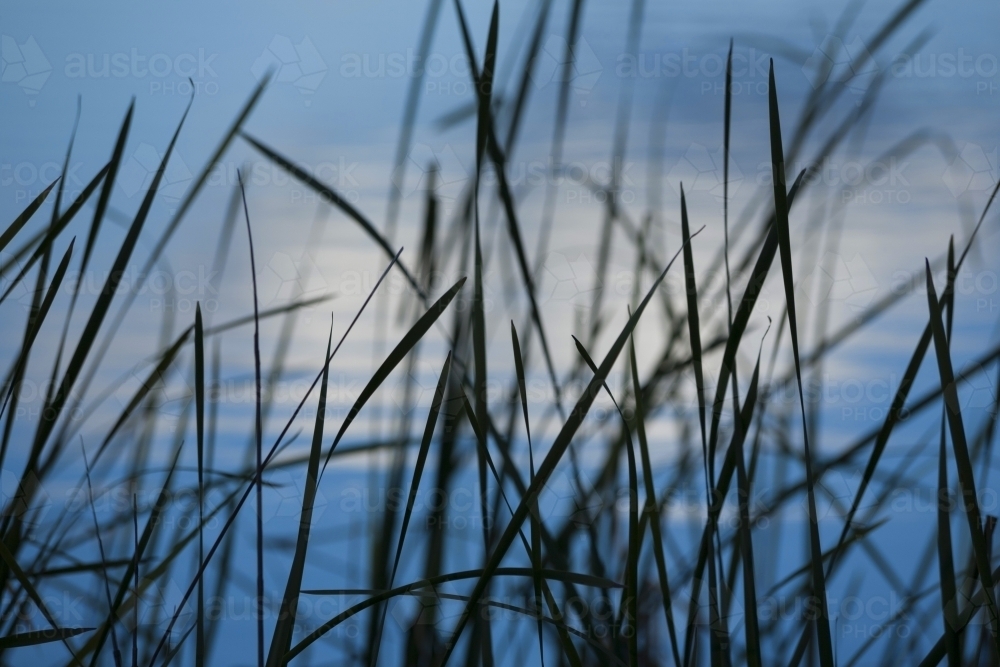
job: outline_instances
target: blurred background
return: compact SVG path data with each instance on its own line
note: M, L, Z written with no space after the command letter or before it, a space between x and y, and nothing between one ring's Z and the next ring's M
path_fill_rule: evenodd
M557 0L500 2L492 108L521 241L513 241L495 167L484 165L475 201L477 93L453 2L11 3L0 18L0 219L11 221L60 175L79 105L78 129L62 183L64 204L76 198L108 160L130 101L135 114L89 267L81 276L75 256L67 275L80 291L69 342L79 334L187 105L192 102L110 312L120 318L74 411L61 416L73 441L46 472L39 531L64 514L70 536L46 561L51 569L97 557L88 504L77 499L85 449L93 452L200 306L208 328L252 316L256 292L260 327L265 452L281 432L319 372L331 327L338 340L373 288L391 258L350 215L239 136L213 165L212 155L257 86L271 76L241 130L289 160L362 214L438 298L462 276L471 276L461 298L385 381L350 426L318 490L303 588L340 591L302 600L293 642L386 583L419 441L452 335L472 373L473 219L481 232L489 410L504 439L489 441L499 468L503 448L527 481L530 456L517 389L509 323L521 333L535 467L591 378L570 335L599 363L664 265L682 248L681 185L693 238L709 420L729 325L763 241L773 201L767 72L773 59L788 183L807 169L789 218L805 405L800 405L779 264L772 267L735 358L744 395L761 348L759 410L746 438L756 584L764 664L788 664L799 641L810 548L802 442L804 423L820 477L815 497L823 551L835 546L856 496L864 527L829 578L829 610L837 664L914 664L933 648L942 630L938 572L939 438L946 438L933 344L917 375L907 405L932 396L898 424L873 477L865 469L928 317L923 259L929 258L939 296L945 288L949 237L961 256L998 182L1000 6L988 2L676 3ZM196 569L185 535L198 525L194 443L193 355L188 344L122 429L94 476L108 559L132 557L131 494L153 505L178 443L184 443L162 540L151 549L149 569L175 546L190 551L161 568L140 601L136 633L156 644L177 608L185 611L170 640L185 641L174 662L194 663L193 603L183 597ZM691 605L691 579L707 513L684 268L677 260L634 333L639 377L647 384L645 425L681 644L693 612L692 663L714 664L706 583ZM622 582L628 539L629 481L621 416L603 393L538 501L563 552L548 564ZM485 532L501 533L519 499L517 483L489 481L490 517L481 515L476 436L459 414L455 450L444 464L435 438L395 584L482 565ZM996 209L988 213L955 282L950 345L983 515L1000 514L992 447L997 392L998 252ZM208 340L214 469L206 506L220 508L204 529L215 539L253 465L255 390L253 318ZM461 600L395 599L336 627L295 660L312 664L365 662L402 663L415 656L421 622L445 638L462 610ZM401 272L393 269L329 367L326 445L380 363L425 309ZM264 479L265 623L270 638L295 547L317 394L312 392ZM205 576L222 607L209 639L209 665L254 664L255 518L248 505ZM31 440L42 416L73 288L63 285L20 385L3 466L4 501L16 496ZM739 508L734 489L723 513L716 567L732 662L746 662L744 573L739 568ZM531 617L497 608L490 661L569 664L555 625L546 625L542 656ZM35 283L16 241L3 249L1 347L11 364L18 356ZM652 548L639 554L642 665L675 663ZM94 627L107 613L102 578L92 571L42 578L64 625ZM622 642L593 628L615 623L597 611L607 590L592 588L576 614L591 640L575 639L584 664L629 659ZM996 664L983 611L964 636L963 664ZM963 510L952 508L958 589L967 590L973 551ZM493 4L462 5L481 68ZM54 245L54 265L75 235L79 253L98 198L94 195ZM607 380L621 407L634 405L633 379L623 352ZM70 660L65 646L53 644L2 655L7 665L34 651L51 665ZM531 578L493 586L498 600L521 607ZM545 336L544 351L517 254L522 243ZM725 172L726 64L732 42L730 149ZM735 428L727 398L716 472ZM253 233L255 277L251 268L238 171ZM455 660L488 661L469 648L468 630ZM531 566L517 540L505 565ZM51 199L24 233L43 231ZM813 640L801 661L821 665ZM428 230L430 200L436 208L436 229ZM107 646L97 662L114 664Z

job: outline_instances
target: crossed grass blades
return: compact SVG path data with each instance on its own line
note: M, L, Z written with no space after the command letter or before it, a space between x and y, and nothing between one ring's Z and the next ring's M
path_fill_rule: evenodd
M291 663L513 664L537 654L539 665L738 664L997 664L998 617L991 543L996 521L979 508L977 489L992 461L996 404L984 424L972 424L962 409L955 384L997 364L1000 348L986 350L967 368L955 369L951 359L955 282L994 201L995 189L956 259L954 238L946 246L947 283L936 286L926 261L928 317L882 424L833 456L820 457L814 449L816 405L806 401L802 386L840 345L864 332L907 294L892 294L838 330L827 331L825 314L796 305L795 201L808 195L804 174L785 173L810 137L819 138L818 162L838 149L882 93L878 77L851 111L828 123L849 82L820 77L792 131L783 133L773 63L769 80L769 137L773 190L758 193L730 229L728 183L732 103L727 87L723 116L724 244L699 274L686 199L681 191L682 244L665 260L649 245L649 222L638 225L616 196L605 197L594 303L571 368L559 370L550 355L554 340L535 296L557 199L548 187L534 262L524 241L525 221L504 172L533 89L528 83L552 15L552 2L538 3L522 43L526 68L501 96L496 79L499 5L494 6L481 59L459 0L453 4L476 93L476 105L449 115L444 124L475 121L476 169L445 235L433 185L427 191L420 250L412 267L393 240L400 211L399 179L392 179L384 228L260 138L249 136L243 126L269 82L267 76L251 94L159 237L133 289L120 296L119 283L144 229L187 108L93 304L62 288L69 267L88 268L109 206L135 110L128 108L108 163L65 208L62 178L48 186L0 235L0 251L13 247L0 271L7 281L0 303L35 275L22 335L2 382L0 467L14 475L4 486L0 547L0 661L22 665L35 650L51 665L213 665L225 651L207 601L239 589L236 534L253 530L256 663L270 667ZM170 343L152 351L153 369L109 426L93 437L95 416L113 391L93 392L92 384L139 291L222 156L239 138L283 168L343 215L336 224L357 224L388 260L376 284L351 322L334 321L312 383L290 415L280 414L261 388L280 376L299 312L328 298L294 301L265 311L258 308L252 230L268 221L253 218L241 178L218 236L217 267L222 272L242 214L248 240L254 312L211 326L201 312ZM938 561L936 585L923 566L908 584L871 538L886 521L876 515L909 463L883 459L895 426L939 404L938 485L942 499L952 490L947 470L954 465L965 528L955 532L941 503L922 562ZM389 466L375 470L401 489L408 478L405 507L366 516L363 577L356 589L313 588L307 572L323 476L337 458L365 453L388 454ZM328 425L328 381L338 350L375 298L378 337L386 331L381 283L391 271L400 271L410 288L399 316L413 319L387 355L378 343L377 369L344 419ZM845 655L838 650L828 596L831 584L853 576L847 564L863 563L907 595L903 608L884 627L909 620L925 630L923 642L880 633ZM487 312L484 306L484 269L499 250L484 246L485 207L498 204L515 262L523 323L509 322L515 373L502 400L488 400ZM205 392L222 375L220 336L228 331L244 338L253 325L255 409L245 466L225 471L216 465L219 407ZM441 341L446 351L425 421L385 424L389 439L344 441L352 424L395 371L407 368L406 402L413 403L412 371L426 339ZM414 534L418 490L457 485L473 457L483 546L469 546L461 563L447 556L447 508L434 509L423 534ZM758 587L755 558L776 548L754 540L759 522L801 504L806 503L805 563L780 574L768 592ZM270 546L261 505L277 468L301 478L301 512L288 546ZM835 541L820 531L817 501L825 477L864 467ZM565 139L572 63L585 1L570 2L551 154L561 156ZM603 288L614 236L624 236L636 255L636 288L629 303L612 303ZM165 453L154 434L166 428L156 407L172 374L192 377L193 389ZM14 432L22 386L39 364L52 381L32 433ZM696 538L686 544L667 504L675 491L701 487L704 503ZM571 519L544 515L539 500L558 470L568 473L578 511ZM780 272L784 309L765 331L750 325L766 279ZM767 443L790 473L759 508L751 503ZM415 132L421 79L411 79L393 173L402 170ZM761 617L760 598L789 587L808 603L792 618ZM652 415L675 422L683 443L673 461L653 467L666 449L646 428ZM911 0L892 13L867 43L874 58L922 2ZM45 601L68 586L80 594L82 624L66 626ZM187 529L167 529L170 495L193 490L198 507ZM96 502L122 471L122 460L132 496L126 507L97 513ZM613 165L624 158L632 90L624 83L614 128ZM353 601L330 618L301 617L301 600L325 595ZM66 477L80 479L82 502L52 507L45 486ZM284 322L272 367L261 361L260 322L273 317ZM637 324L653 319L660 334L643 349L664 349L653 365L636 356ZM794 380L798 401L782 414L761 398L774 384ZM420 40L420 53L428 52L442 15L442 0L430 0ZM538 365L553 390L550 404L530 401L526 377ZM154 623L139 621L146 598L170 586L180 597L156 611ZM281 455L304 429L302 409L317 406L306 453ZM626 49L635 52L645 3L632 0ZM758 348L748 384L741 386L737 357L742 345ZM464 276L435 296L432 274L451 264ZM678 258L685 287L682 300L660 288ZM940 379L924 395L909 395L922 365ZM609 613L599 618L573 607L587 597L606 601ZM726 314L698 312L703 296L725 296ZM587 418L602 391L616 408L609 418ZM774 376L785 336L791 343L790 376ZM623 329L608 330L604 317L611 308L629 312ZM84 208L96 194L85 243L76 244ZM398 622L401 599L419 602L414 622ZM630 379L617 396L606 382L616 366ZM54 350L37 343L44 326L62 331ZM332 631L356 616L365 628L350 638ZM580 379L586 388L568 405L561 387ZM739 513L734 524L721 521L726 504L735 495ZM261 612L268 595L281 600L274 618ZM714 397L705 379L709 367L718 369ZM614 175L598 188L612 195L620 185ZM495 188L480 184L484 169L496 174ZM968 547L969 563L956 562L956 546ZM918 133L901 149L912 150L928 138ZM807 323L816 342L808 348L800 333ZM619 490L628 496L627 510L614 507ZM278 581L264 563L288 568ZM693 389L696 410L679 409ZM152 494L157 502L140 508L136 498ZM253 495L257 514L240 513ZM90 308L79 328L75 308ZM6 303L8 319L24 312ZM725 80L731 82L732 43Z

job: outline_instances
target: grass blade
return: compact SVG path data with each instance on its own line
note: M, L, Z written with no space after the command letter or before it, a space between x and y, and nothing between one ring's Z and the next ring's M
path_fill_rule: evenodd
M724 100L724 116L723 167L723 189L724 259L726 278L726 288L728 323L731 329L733 316L732 307L731 282L729 259L729 226L728 222L729 202L729 164L731 121L732 84L732 64L733 40L730 39L726 65Z
M537 629L541 666L545 665L542 623L542 607L541 578L539 573L542 563L540 525L540 515L536 502L530 513L531 535L531 547L530 551L532 566L536 572L533 583L534 591L534 606L537 611ZM521 350L514 323L511 319L511 334L517 381L529 451L529 484L534 480L535 468L531 438L528 410L526 383Z
M491 111L493 82L497 48L499 11L498 1L495 0L492 12L482 70L477 85L478 93L477 97L478 107L477 142L477 166L481 169L483 156L486 150L492 131Z
M706 473L706 492L708 492L714 479L714 447L709 449L706 442L705 396L700 329L698 307L698 299L695 270L693 263L693 254L690 242L690 232L686 202L682 183L680 195L683 253L688 329L692 360L692 367L695 377L701 439Z
M62 283L72 255L75 242L75 237L63 256L37 312L29 321L22 346L14 366L13 376L5 396L3 405L0 409L1 416L10 404L10 410L4 432L2 446L0 446L0 467L5 459L16 408L16 402L27 363L28 354L48 313Z
M480 233L479 201L482 158L489 140L491 92L498 26L498 5L495 1L492 14L482 74L478 81L478 107L476 180L474 193L474 294L472 306L472 338L475 376L474 395L476 420L485 425L488 418L487 389L486 339L483 299L482 255ZM489 552L490 540L489 497L486 458L488 447L485 427L477 431L478 446L476 450L479 482L481 516L484 554ZM468 665L475 664L477 648L481 653L483 667L493 667L491 624L488 618L478 614L475 620L472 640L469 645Z
M772 218L768 225L768 231L736 312L724 350L713 406L712 422L709 431L709 451L711 452L718 437L718 432L731 372L735 365L736 354L753 310L758 299L778 248L778 239L776 229ZM787 201L790 208L803 181L805 170L801 170L788 193Z
M481 568L448 573L417 581L386 591L379 592L347 609L323 624L304 638L283 657L283 663L289 662L320 638L345 621L365 610L380 603L423 588L433 587L449 582L481 578L487 570ZM601 588L621 588L619 584L606 579L577 573L548 570L543 570L543 578L558 581L566 581ZM494 568L491 576L533 577L532 568ZM324 595L341 595L345 591L335 590L303 590L303 594ZM470 595L469 603L473 602Z
M393 563L388 582L389 588L393 585L400 561L407 532L416 500L417 494L436 425L445 394L452 361L452 353L449 351L437 384L416 459L406 506L404 511ZM387 608L383 606L376 637L382 638ZM373 664L377 664L377 655L381 645L381 641L376 641ZM289 649L286 645L282 656Z
M205 379L204 346L204 330L200 302L196 306L194 333L195 363L196 437L197 455L198 495L198 563L202 563L204 556L204 496L205 492L204 479L204 437ZM205 629L205 605L203 581L199 581L196 617L196 632L195 661L196 667L204 667L206 658Z
M271 148L265 145L245 132L240 132L241 136L255 148L301 182L316 191L325 201L334 205L357 223L376 243L391 258L397 254L383 235L377 231L372 223L350 203L332 189L319 181L310 174ZM428 297L424 292L417 280L401 260L397 260L397 264L412 287L422 300L427 301Z
M133 595L137 600L139 592L139 560L137 555L139 552L139 541L138 520L135 495L133 493L132 498L133 540L134 566L133 569L134 573L133 584L134 584ZM132 633L132 667L138 667L138 632L133 631ZM137 629L138 626L138 605L134 605L134 624ZM123 578L123 583L129 581L127 576Z
M512 107L511 118L505 144L505 152L510 154L513 149L518 134L518 130L531 88L531 82L538 62L537 55L541 47L546 25L552 4L552 0L543 0L538 12L538 16L531 37L528 50L524 61L526 66L522 75Z
M400 134L397 142L389 194L386 219L386 236L390 241L394 236L407 163L407 156L410 150L419 103L422 96L425 67L419 67L410 79L408 87L403 117L400 128ZM425 62L433 40L442 0L431 0L428 6L421 32L417 53L417 62Z
M636 427L643 470L646 501L643 511L648 517L653 543L653 549L665 618L667 625L675 667L680 667L682 663L679 650L672 605L672 597L663 546L663 538L661 533L660 514L653 478L652 467L645 427L642 387L639 381L633 334L630 343L630 368L636 405Z
M506 176L505 158L495 135L490 105L490 100L479 74L468 28L462 9L460 0L454 0L475 90L477 94L480 123L478 139L490 156L498 182L500 199L503 205L508 226L508 234L513 244L523 284L529 299L532 317L537 328L557 407L561 415L563 411L560 386L556 375L536 298L536 291L534 282L525 253L513 197Z
M772 178L774 189L775 227L777 231L786 301L789 328L792 345L802 422L802 432L807 481L807 496L809 508L809 535L812 558L812 577L813 595L817 596L818 616L814 621L816 625L821 667L834 667L833 647L829 624L826 587L813 482L812 461L802 383L795 307L791 247L789 235L788 206L785 185L785 171L777 97L772 59L769 72L769 105Z
M751 496L750 481L747 474L744 453L745 439L751 424L742 420L742 414L734 400L735 428L739 434L740 448L735 452L737 472L737 485L739 501L739 539L743 569L743 587L744 595L746 658L749 667L761 667L763 664L760 645L760 631L757 607L757 600L751 524L749 506ZM763 342L762 338L756 361L753 378L759 377L760 358ZM734 373L734 399L736 390Z
M942 613L947 654L949 667L957 667L961 666L957 629L958 624L957 591L955 579L949 511L949 486L948 482L945 434L946 415L942 415L938 469L937 519L937 539Z
M327 466L334 451L348 428L367 401L410 350L423 336L440 316L464 285L466 278L463 277L432 305L424 315L414 324L388 356L366 385L350 410L328 451L320 476L321 477Z
M10 635L0 638L0 649L5 649L29 646L34 646L57 641L63 641L68 638L93 631L95 628L59 628L52 629L32 631Z
M125 146L133 116L135 103L134 98L130 105L123 123L111 158L109 162L108 170L95 209L81 263L81 273L85 270L96 240L101 223L105 216L110 200L114 183L122 161ZM190 103L184 112L185 118L190 107Z
M474 294L472 304L472 339L474 362L474 387L475 415L480 424L486 424L488 417L487 388L486 334L483 295L483 261L481 248L478 203L478 182L476 188L474 232ZM484 552L489 550L489 515L486 467L483 453L487 450L486 430L480 430L477 456L480 490L480 500L484 547ZM487 51L487 63L492 77L492 59L496 55L490 52L490 46L495 50L496 35L497 7L495 4ZM480 115L480 151L485 148L485 125ZM485 70L482 85L490 85ZM481 624L485 619L477 619Z
M259 322L272 317L320 304L334 298L333 296L320 296L312 298L294 301L282 306L260 311L257 318ZM205 329L205 337L216 336L225 332L255 322L254 314L250 314Z
M411 518L416 496L422 476L434 431L444 398L452 361L452 354L449 350L437 384L421 441L415 465L406 507L404 511L400 535L394 559L389 585L393 583L398 567L408 526Z
M91 471L86 452L83 448L81 439L81 447L85 468L89 503L99 550L103 582L109 611L110 613L113 604L111 599L110 586L108 581L107 564L103 542L96 512L94 505L93 489L91 481ZM117 638L117 633L113 622L110 626L113 649L113 656L116 667L122 667L121 653Z
M622 420L626 435L627 453L628 457L629 503L628 549L625 582L625 595L621 606L628 619L628 633L623 629L622 634L628 638L628 650L631 667L638 667L638 558L639 554L638 505L638 486L635 453L628 422L606 382L602 386L615 406ZM593 373L597 374L597 367L580 341L574 336L573 338L579 353ZM685 248L690 247L686 243Z
M256 501L257 511L256 521L257 589L257 647L258 667L263 667L265 658L264 647L264 619L263 608L264 594L263 495L262 477L263 469L263 446L262 391L258 294L252 233L242 176L238 169L237 173L248 234L249 250L254 308L254 334L255 408Z
M41 230L10 257L4 264L0 265L0 276L6 273L8 269L21 260L32 248L41 243L10 284L0 298L2 303L14 288L23 278L34 264L47 252L52 242L67 225L104 179L110 167L110 163L102 168L61 216L56 224Z
M941 382L955 456L963 502L963 507L967 516L974 555L985 595L990 624L995 640L1000 641L998 635L998 613L988 553L976 491L975 478L970 459L946 334L941 319L941 309L936 294L928 260L926 268L928 303L931 316L931 323Z
M51 191L58 181L54 181L42 191L22 212L0 236L0 251L2 251L31 218L38 209L44 202Z
M322 443L326 409L329 366L328 360L324 365L313 435L308 464L298 531L294 555L267 659L269 667L279 665L281 657L288 651L292 638L311 528L313 511L318 483L319 462L322 454ZM330 359L332 345L333 321L331 327L324 359Z
M942 611L945 638L949 667L960 667L961 661L959 638L956 630L958 618L958 602L952 549L951 534L949 493L950 489L947 468L946 429L947 415L942 404L938 461L937 540ZM955 274L954 236L949 241L948 262L948 285L945 291L949 293L953 288ZM953 300L948 306L947 338L950 345L954 310Z

